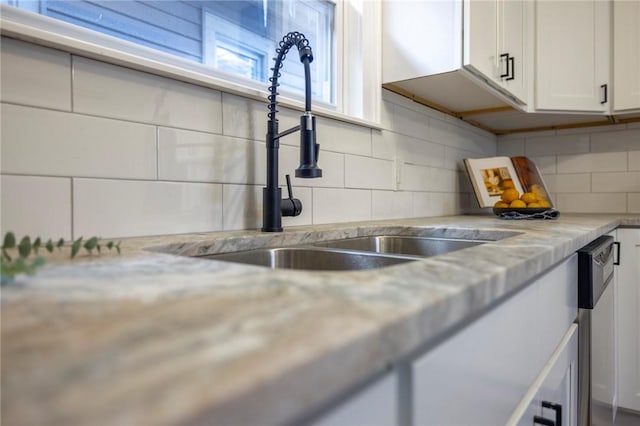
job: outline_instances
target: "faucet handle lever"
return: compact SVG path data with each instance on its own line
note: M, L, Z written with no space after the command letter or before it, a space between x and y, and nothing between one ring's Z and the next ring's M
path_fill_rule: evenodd
M302 204L300 200L293 198L293 193L291 184L290 175L287 173L286 178L288 195L288 199L283 199L281 205L281 212L283 216L297 216L301 214L302 210Z
M288 174L286 174L286 181L287 185L288 197L290 200L293 200L293 193L291 184L290 175Z

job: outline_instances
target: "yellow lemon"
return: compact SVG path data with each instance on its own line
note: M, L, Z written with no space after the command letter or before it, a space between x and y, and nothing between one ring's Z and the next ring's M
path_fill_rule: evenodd
M510 203L510 208L523 208L527 207L526 202L525 204L522 200L516 199Z
M538 208L542 207L540 203L538 202L534 202L527 204L527 207L530 208Z
M538 204L540 204L540 207L545 208L551 208L551 203L547 200L540 200L539 199Z
M501 197L502 200L508 203L512 203L511 202L519 199L519 193L516 189L510 188L502 192Z
M508 208L510 204L503 201L499 201L494 204L495 209L496 208Z
M502 182L502 186L505 188L514 188L514 184L512 179L506 179Z
M521 200L527 204L533 203L537 201L537 196L532 192L525 192L520 198Z

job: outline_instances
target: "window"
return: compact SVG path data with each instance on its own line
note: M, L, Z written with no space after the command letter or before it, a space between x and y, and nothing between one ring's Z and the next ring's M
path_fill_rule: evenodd
M375 35L368 43L365 31L375 34L377 27L365 28L365 9L372 7L367 0L220 0L209 1L187 0L76 0L68 1L40 0L1 0L3 32L11 35L11 23L18 22L19 34L27 28L29 39L43 38L43 43L100 56L105 59L105 46L121 64L125 56L145 70L157 67L160 74L197 82L252 95L266 92L276 48L286 33L293 30L303 32L310 42L314 55L311 70L314 111L319 105L327 109L370 121L377 121L377 100L372 101L372 93L379 98L379 71L373 66L374 88L363 90L373 77L363 75L368 59L366 49L379 52ZM297 60L297 54L292 51L281 70L280 89L282 103L289 99L301 101L304 95L304 70Z

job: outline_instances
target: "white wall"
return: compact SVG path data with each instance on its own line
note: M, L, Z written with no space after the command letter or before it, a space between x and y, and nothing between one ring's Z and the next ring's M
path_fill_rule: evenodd
M68 239L97 234L103 238L257 228L261 226L261 189L265 183L265 149L266 103L108 64L4 37L1 46L1 231ZM282 219L285 226L396 218L449 215L471 210L476 206L461 160L466 157L492 156L497 152L495 136L391 93L384 93L382 131L326 118L318 117L319 166L323 169L323 179L293 179L294 194L304 202L302 216ZM280 175L293 174L298 160L298 138L294 135L281 139ZM280 124L282 130L298 123L299 113L281 107Z
M518 134L498 137L498 155L525 155L531 158L538 166L560 212L601 213L640 213L640 122L621 125Z

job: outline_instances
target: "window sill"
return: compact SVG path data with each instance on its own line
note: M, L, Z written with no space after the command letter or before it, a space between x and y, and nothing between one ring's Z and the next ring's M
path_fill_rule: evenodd
M205 66L151 49L59 21L6 6L3 3L0 7L0 27L2 36L10 37L113 64L127 67L133 69L253 99L266 102L268 93L265 86L264 90L249 86L239 78L227 75L224 79L212 75L211 70ZM381 129L380 123L350 116L332 109L328 106L319 106L316 102L313 111L316 115L375 129ZM279 105L300 111L304 111L304 102L283 96L278 99Z

